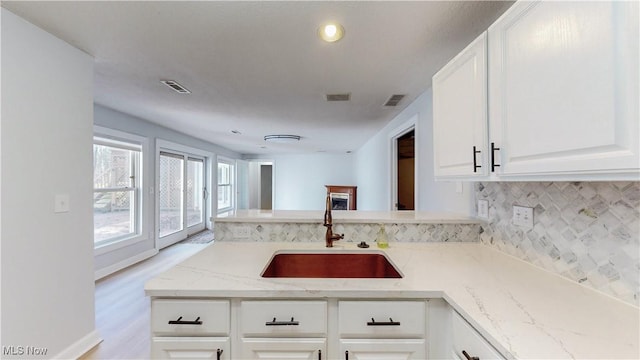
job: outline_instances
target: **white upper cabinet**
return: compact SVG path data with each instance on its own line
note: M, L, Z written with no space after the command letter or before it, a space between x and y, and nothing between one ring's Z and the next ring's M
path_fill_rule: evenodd
M460 177L485 176L489 173L486 165L487 153L487 37L485 32L459 54L433 77L433 104L434 120L433 125L435 177Z
M609 174L611 178L624 173L637 176L640 165L638 90L639 69L638 2L517 2L508 12L489 28L489 98L490 140L500 146L499 175L565 175L569 180L572 174Z
M605 180L640 179L639 44L639 2L573 2L521 1L516 3L489 28L487 57L488 117L484 124L489 129L476 160L483 167L473 174L473 159L469 144L480 142L474 138L479 119L486 116L487 110L469 99L483 98L477 92L479 80L468 70L453 70L465 67L463 60L473 48L473 44L443 68L433 79L435 175L440 179L453 178L496 180ZM468 160L461 160L466 152Z

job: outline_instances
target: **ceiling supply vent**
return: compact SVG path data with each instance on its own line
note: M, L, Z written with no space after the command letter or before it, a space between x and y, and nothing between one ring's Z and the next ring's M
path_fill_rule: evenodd
M175 91L182 94L190 94L191 92L187 89L175 81L171 80L161 80L161 82L169 87Z
M326 101L330 102L343 101L350 101L350 93L345 93L347 94L326 94Z
M393 107L397 106L400 101L406 96L402 94L394 94L385 102L384 106L387 107Z

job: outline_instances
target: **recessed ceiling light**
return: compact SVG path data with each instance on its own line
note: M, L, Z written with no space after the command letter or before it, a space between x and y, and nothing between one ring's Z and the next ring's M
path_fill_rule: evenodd
M263 137L265 141L281 143L291 143L299 141L301 137L297 135L267 135Z
M320 26L318 30L318 36L323 40L327 42L335 42L339 40L344 36L345 32L344 28L341 24L334 22L329 22Z

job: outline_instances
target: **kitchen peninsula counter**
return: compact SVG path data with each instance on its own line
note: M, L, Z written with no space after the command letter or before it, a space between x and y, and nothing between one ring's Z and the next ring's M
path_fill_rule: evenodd
M460 224L477 224L481 222L475 218L452 213L429 212L415 211L362 211L360 210L350 211L332 210L332 216L335 223L394 223L399 224L403 223ZM268 223L322 223L324 215L324 210L257 210L237 210L219 214L211 219L215 222Z
M384 251L405 277L398 279L330 279L262 278L260 274L274 253L280 250L325 250L323 241L290 243L272 242L217 242L173 268L148 282L145 287L146 294L152 297L166 297L285 299L289 298L310 299L332 298L349 299L361 298L374 299L419 299L442 298L464 317L497 349L507 358L566 359L636 359L640 357L639 343L640 329L638 308L543 270L484 245L475 243L396 243ZM330 251L348 250L361 251L349 243L340 243Z

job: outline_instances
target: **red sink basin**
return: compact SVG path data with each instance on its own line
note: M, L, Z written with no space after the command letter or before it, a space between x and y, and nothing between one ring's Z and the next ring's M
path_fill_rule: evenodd
M401 274L383 253L368 253L303 252L285 252L275 254L263 272L261 277L272 278L402 278Z

